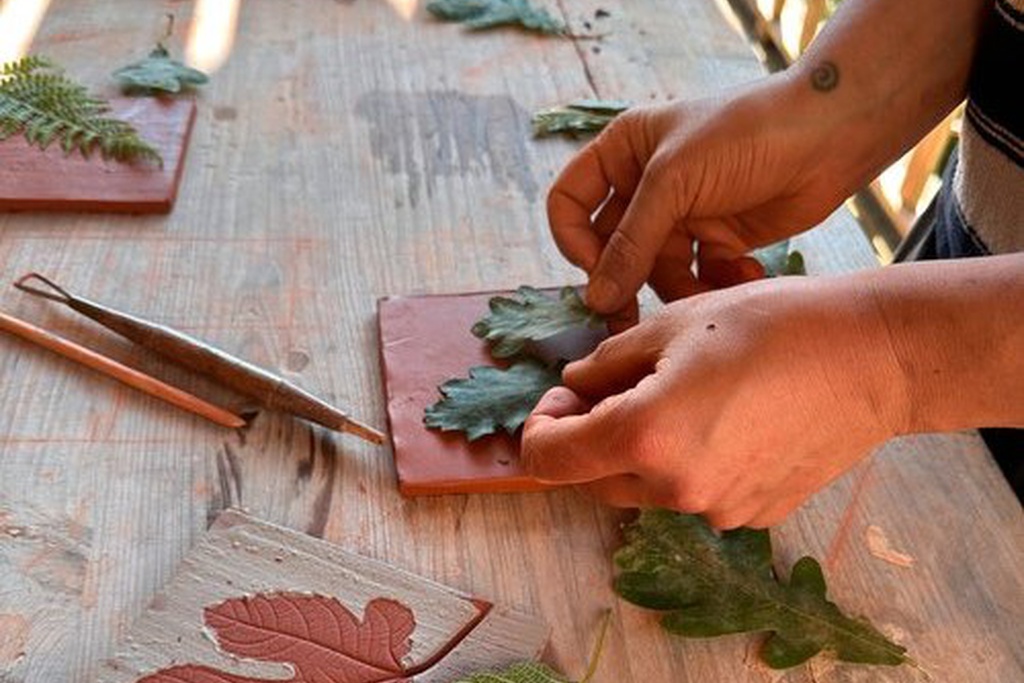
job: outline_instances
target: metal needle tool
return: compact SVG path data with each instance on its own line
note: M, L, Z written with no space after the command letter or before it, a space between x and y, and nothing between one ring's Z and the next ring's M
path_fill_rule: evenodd
M350 417L346 414L279 376L179 331L107 307L74 295L38 273L29 273L14 283L18 289L68 306L122 336L188 369L213 379L224 386L252 398L267 408L289 413L337 431L344 431L376 444L383 444L384 436L381 432ZM33 281L44 284L48 291L29 284Z

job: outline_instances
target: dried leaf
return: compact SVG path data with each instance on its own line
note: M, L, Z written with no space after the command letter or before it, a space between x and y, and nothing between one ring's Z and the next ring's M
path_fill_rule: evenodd
M431 0L426 7L431 14L442 20L460 22L473 31L505 26L519 26L527 30L548 34L563 34L566 29L565 24L551 15L546 9L535 7L527 0Z
M772 632L761 648L761 658L772 668L787 668L801 663L824 650L842 661L892 665L909 662L904 648L889 641L867 621L845 617L835 604L826 599L826 585L818 562L806 556L793 565L788 583L778 580L773 571L769 534L763 530L740 529L717 535L700 517L662 510L646 510L626 532L628 544L615 553L615 562L621 571L615 582L615 591L623 598L642 607L668 612L661 620L665 630L687 637L705 637L744 632Z
M790 250L790 240L786 239L754 251L753 256L763 265L767 277L773 277L793 275L806 275L806 268L802 253L797 250Z
M570 683L570 681L542 663L531 663L516 664L502 671L477 673L466 678L459 679L452 683Z
M508 358L520 354L530 341L541 341L580 326L599 327L603 324L602 318L588 309L573 287L563 287L557 300L534 288L522 285L512 297L493 297L489 303L490 313L470 329L474 335L489 342L491 346L491 354L497 358Z
M410 650L410 636L415 626L412 611L394 600L379 598L367 603L362 622L335 599L322 596L287 593L270 593L231 599L204 610L205 623L215 633L220 649L230 654L257 660L291 664L295 672L294 681L322 681L337 683L397 683L405 679L402 660ZM182 665L163 670L142 679L138 683L255 683L259 680L236 676L198 665ZM326 679L322 674L327 670L335 673Z
M171 58L169 52L162 44L158 43L155 49L145 58L115 71L113 75L120 83L122 90L126 93L153 95L169 93L177 93L208 82L208 76L200 71Z
M628 102L613 100L599 100L588 99L575 101L563 107L558 107L537 112L532 116L533 135L540 137L563 133L573 136L598 132L610 123L613 119L631 106Z
M446 431L463 430L470 441L495 432L499 427L513 434L527 418L535 405L547 390L561 383L560 371L533 360L521 360L505 370L487 366L480 366L470 369L468 379L451 379L438 387L444 398L426 409L424 419L426 426Z

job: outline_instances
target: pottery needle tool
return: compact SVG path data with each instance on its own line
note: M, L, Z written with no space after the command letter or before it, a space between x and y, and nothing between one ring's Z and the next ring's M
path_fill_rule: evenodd
M347 432L373 443L382 444L385 438L381 432L350 417L343 412L275 374L177 330L145 320L74 295L38 273L29 273L14 283L18 289L65 305L143 347L161 355L170 361L216 381L226 387L251 398L267 408L288 413L338 431ZM32 282L45 284L46 290L40 288Z
M31 324L4 313L0 312L0 329L95 370L145 393L203 417L225 427L238 428L245 426L245 422L241 417L112 359L95 351Z

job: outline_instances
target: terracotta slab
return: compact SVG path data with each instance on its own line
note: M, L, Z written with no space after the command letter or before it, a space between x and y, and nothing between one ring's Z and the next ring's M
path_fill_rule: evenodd
M193 99L118 98L111 101L112 114L132 124L144 139L159 150L164 162L162 168L150 163L129 164L103 159L97 151L88 160L77 153L65 155L59 144L51 144L45 151L30 145L19 135L0 142L0 210L166 213L173 207L184 165L185 156L197 108Z
M485 344L470 333L471 326L488 312L488 300L497 294L510 295L511 291L384 298L378 302L379 337L389 424L400 492L408 496L456 493L498 493L535 491L549 488L524 474L519 464L518 439L501 432L470 442L459 432L443 432L425 427L422 421L425 408L441 398L437 387L448 379L467 376L470 366L495 364ZM564 340L558 340L559 349L564 348ZM595 344L592 338L582 343Z
M166 589L157 595L132 628L117 655L101 664L93 680L97 683L134 683L148 677L149 681L210 680L292 680L296 660L319 668L324 683L372 679L354 675L347 667L361 665L337 657L322 642L337 638L338 623L325 610L271 609L259 596L289 596L293 607L311 599L338 603L366 626L363 636L346 641L358 660L367 661L380 643L367 642L392 637L383 622L369 623L367 605L380 600L410 611L414 621L407 643L402 637L403 668L426 667L413 678L418 683L446 683L465 674L537 658L547 641L548 629L537 621L374 560L355 555L319 539L263 522L236 511L227 511L218 518L203 541L191 551ZM204 626L204 611L226 601L245 601L262 609L268 620L280 626L297 617L307 627L299 640L283 648L274 626L254 636L239 630L245 619L225 625L212 622ZM218 671L218 677L157 675L159 671L177 667ZM259 655L240 656L224 643L241 643ZM321 664L309 660L323 658Z

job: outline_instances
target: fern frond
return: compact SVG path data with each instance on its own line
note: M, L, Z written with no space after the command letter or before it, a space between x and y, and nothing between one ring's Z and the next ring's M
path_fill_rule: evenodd
M66 77L53 63L43 57L30 56L0 66L0 141L21 132L29 143L44 149L58 141L66 155L77 151L87 158L93 149L98 148L102 156L128 162L147 161L163 164L157 150L140 138L136 130L129 123L107 116L110 107L105 101L90 96L85 88Z

